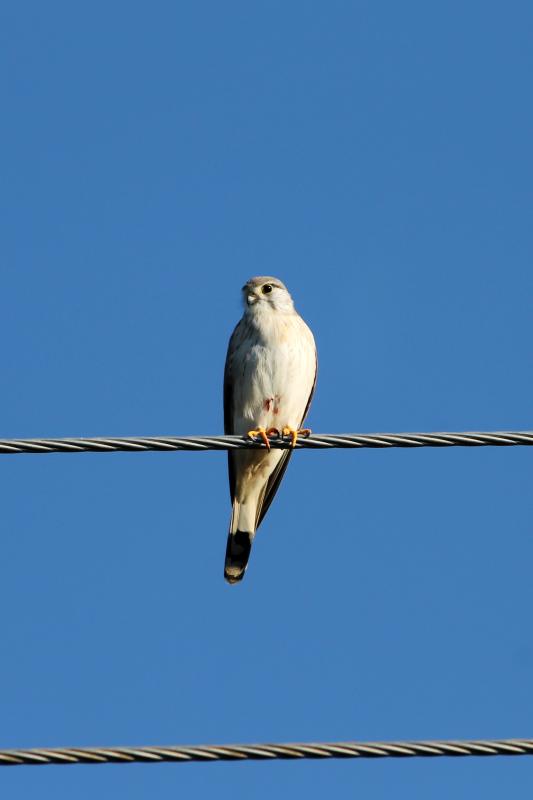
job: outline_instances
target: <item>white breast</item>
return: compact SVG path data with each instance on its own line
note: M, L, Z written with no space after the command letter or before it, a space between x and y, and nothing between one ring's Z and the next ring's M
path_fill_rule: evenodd
M300 316L294 312L290 314L270 312L254 320L252 324L245 324L245 329L235 349L232 372L233 384L233 428L235 433L244 434L252 428L260 427L281 429L286 426L297 429L301 426L313 387L316 369L316 349L312 333Z

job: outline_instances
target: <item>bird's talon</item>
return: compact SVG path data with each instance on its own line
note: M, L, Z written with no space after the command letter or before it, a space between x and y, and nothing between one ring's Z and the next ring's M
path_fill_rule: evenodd
M265 445L268 450L270 450L270 444L267 433L268 433L264 428L260 428L253 430L248 431L247 436L254 440L259 436Z
M281 435L279 429L275 428L276 427L271 427L266 430L266 433L267 437L278 438L280 438Z
M301 436L308 437L311 433L311 429L300 429L296 430L289 427L290 426L285 426L282 431L283 436L291 436L291 446L294 448L296 445L298 437Z

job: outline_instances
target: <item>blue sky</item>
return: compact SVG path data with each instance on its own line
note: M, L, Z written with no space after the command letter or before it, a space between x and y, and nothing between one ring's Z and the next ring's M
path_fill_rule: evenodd
M2 89L1 282L2 390L0 436L207 434L222 432L221 384L227 339L240 314L239 287L254 273L282 277L316 336L320 361L318 389L308 423L319 432L531 429L532 197L531 4L480 2L179 3L26 2L2 7L0 60ZM0 747L365 739L533 736L531 454L526 448L461 450L298 452L258 537L245 582L232 588L221 579L230 501L223 453L0 457L2 496ZM179 792L189 797L267 798L282 794L426 798L500 798L512 784L514 797L531 797L533 759L454 760L52 768L2 771L0 782L9 798L149 798Z

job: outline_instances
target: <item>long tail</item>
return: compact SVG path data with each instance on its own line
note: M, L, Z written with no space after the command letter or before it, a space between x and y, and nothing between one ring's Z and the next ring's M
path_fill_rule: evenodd
M252 543L255 535L256 522L255 505L252 509L249 504L241 504L235 499L233 506L232 516L228 536L224 572L225 579L231 584L241 581L245 573L251 552Z

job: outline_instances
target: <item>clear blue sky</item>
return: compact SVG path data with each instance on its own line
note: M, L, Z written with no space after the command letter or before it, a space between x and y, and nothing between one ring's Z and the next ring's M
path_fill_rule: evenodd
M316 335L320 359L319 386L308 423L318 432L532 428L532 49L533 8L529 2L344 2L312 3L36 2L4 3L1 14L1 247L1 436L203 434L222 432L221 384L227 339L240 314L240 286L254 273L282 277ZM229 588L222 577L229 504L224 454L0 456L1 516L0 604L2 611L0 738L1 747L361 739L533 736L532 454L528 449L298 452L259 535L244 584ZM0 784L5 798L98 798L333 796L467 798L532 797L533 759L457 760L49 768L1 771Z

